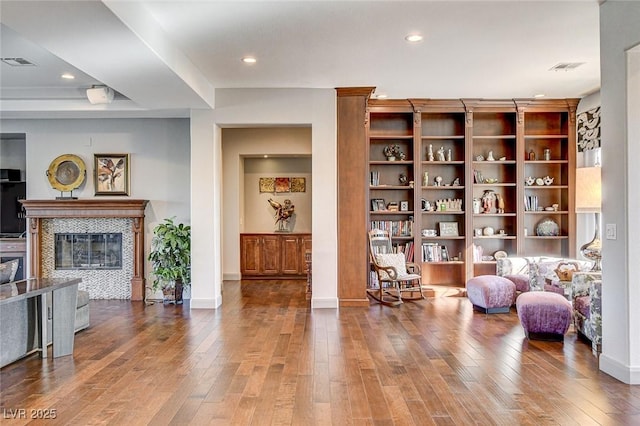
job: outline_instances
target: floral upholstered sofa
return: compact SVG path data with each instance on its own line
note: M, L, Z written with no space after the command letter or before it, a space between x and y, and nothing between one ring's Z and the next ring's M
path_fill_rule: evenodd
M589 271L593 266L592 262L574 259L540 256L532 257L509 257L497 259L496 275L507 277L516 284L516 290L518 294L523 292L532 291L552 291L566 295L565 290L559 283L562 281L557 275L556 270L565 271L565 270L576 271ZM567 280L567 287L569 287Z
M591 342L593 355L597 356L601 353L602 331L601 300L602 288L602 278L600 272L579 272L573 274L572 283L572 294L574 321L575 328L578 333L585 337Z

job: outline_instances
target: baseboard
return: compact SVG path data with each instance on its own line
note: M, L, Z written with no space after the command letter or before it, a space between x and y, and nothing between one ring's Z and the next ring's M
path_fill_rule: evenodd
M338 309L338 298L320 298L312 297L311 302L311 309Z
M241 278L242 278L240 273L223 273L223 280L236 281L241 280Z
M624 383L632 385L636 385L640 384L640 367L636 366L630 366L624 365L602 353L599 358L599 367L601 371Z
M193 299L195 298L190 299L190 309L217 309L222 303L222 297L211 299Z

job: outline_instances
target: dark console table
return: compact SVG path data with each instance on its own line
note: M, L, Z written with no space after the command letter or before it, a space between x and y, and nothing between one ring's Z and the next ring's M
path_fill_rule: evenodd
M74 343L74 328L78 285L82 279L33 278L0 285L0 309L7 308L11 304L32 298L38 298L38 316L39 348L42 358L47 358L47 322L48 318L47 305L47 294L52 292L52 332L53 354L54 358L72 354ZM17 317L15 318L3 318L3 327L12 327L12 321L24 321L24 318Z

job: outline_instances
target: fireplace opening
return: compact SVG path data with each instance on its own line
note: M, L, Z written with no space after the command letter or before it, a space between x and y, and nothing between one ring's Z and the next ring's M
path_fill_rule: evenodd
M54 235L55 249L55 270L105 270L122 269L122 233L57 233Z

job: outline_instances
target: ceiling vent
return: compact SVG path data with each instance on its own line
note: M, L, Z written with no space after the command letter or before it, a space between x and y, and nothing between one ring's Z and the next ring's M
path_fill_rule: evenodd
M584 64L584 62L568 62L564 63L559 63L548 70L550 71L569 71L574 69Z
M17 67L24 66L35 66L35 64L23 58L0 58L0 62L1 61L11 66Z

